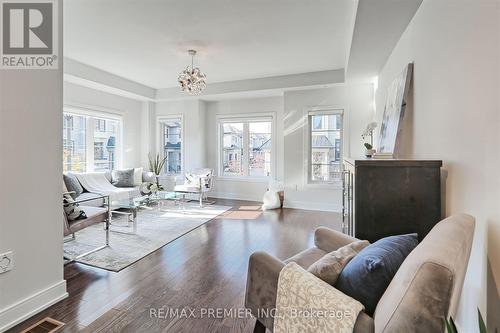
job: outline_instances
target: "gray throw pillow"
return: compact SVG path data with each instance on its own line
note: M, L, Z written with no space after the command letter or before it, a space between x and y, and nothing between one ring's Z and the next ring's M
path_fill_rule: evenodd
M73 199L74 199L83 193L84 190L77 178L74 174L68 173L67 174L63 174L63 179L67 189L70 192L76 192L70 194Z
M308 269L308 271L317 277L331 285L334 285L343 269L356 254L369 245L369 241L364 240L353 242L327 254L311 265Z
M112 184L117 187L134 187L134 169L126 169L124 170L113 170L112 173Z

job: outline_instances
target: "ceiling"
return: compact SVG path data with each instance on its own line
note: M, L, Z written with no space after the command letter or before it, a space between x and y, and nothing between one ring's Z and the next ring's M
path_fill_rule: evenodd
M64 56L77 61L157 89L177 86L177 75L191 62L186 49L195 48L199 53L194 62L207 74L209 83L345 68L346 52L352 30L352 20L355 8L354 0L149 0L64 0Z

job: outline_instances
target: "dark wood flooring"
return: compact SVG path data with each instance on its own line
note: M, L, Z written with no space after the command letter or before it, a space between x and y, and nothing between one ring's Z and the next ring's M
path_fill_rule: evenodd
M63 332L252 332L255 320L251 318L238 318L237 309L244 309L244 297L248 258L254 251L263 250L279 258L284 259L313 245L313 230L319 226L328 226L338 230L340 226L340 214L335 213L289 209L262 212L258 203L232 200L217 200L217 204L232 206L232 210L210 221L149 255L118 273L110 272L76 263L68 264L64 270L69 297L15 327L7 332L18 332L47 316L66 323ZM169 316L168 309L179 310L179 316ZM226 308L226 315L215 312ZM189 309L194 312L196 317L191 319ZM154 316L155 309L159 318ZM214 311L212 316L208 311Z

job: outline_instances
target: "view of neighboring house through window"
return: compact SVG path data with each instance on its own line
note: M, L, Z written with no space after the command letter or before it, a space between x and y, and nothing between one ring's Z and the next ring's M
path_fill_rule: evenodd
M120 120L99 117L99 118L81 114L65 112L63 116L63 171L83 172L88 171L104 171L118 168Z
M65 113L63 117L63 171L70 171L83 172L87 171L87 162L86 139L86 117L78 115Z
M262 177L271 175L271 133L272 123L268 121L266 122L253 122L249 123L249 176L260 176Z
M242 160L243 156L243 131L244 123L222 123L223 133L223 175L243 175L243 164Z
M340 180L341 174L342 131L342 112L338 110L333 111L311 112L309 115L310 138L309 181L315 183L328 183Z
M114 120L97 118L92 118L95 124L95 128L93 137L94 147L94 171L114 170L117 166L116 155L116 139L118 135L118 121Z
M265 177L271 176L272 162L272 119L268 116L261 119L229 119L220 121L221 141L221 167L220 174L226 176L232 176Z
M163 135L162 134L163 155L167 158L165 164L164 169L167 174L180 174L182 171L182 123L181 119L170 119L166 120L161 120L162 131Z

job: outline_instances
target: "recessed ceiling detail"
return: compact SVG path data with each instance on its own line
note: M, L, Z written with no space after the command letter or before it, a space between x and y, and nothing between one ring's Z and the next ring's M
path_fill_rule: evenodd
M294 0L213 0L209 1L193 0L91 0L64 0L64 53L66 57L153 88L165 88L178 87L177 77L180 69L186 67L186 49L195 49L199 52L195 59L198 67L210 75L210 83L250 79L345 68L347 36L354 10L353 0L316 0L312 1Z

